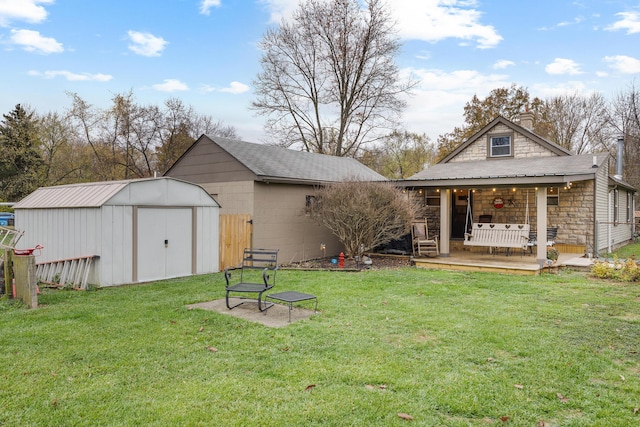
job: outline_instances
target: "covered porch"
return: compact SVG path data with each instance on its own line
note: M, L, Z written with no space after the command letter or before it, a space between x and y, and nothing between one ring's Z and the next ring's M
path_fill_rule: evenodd
M481 256L488 253L495 262L496 256L490 254L490 245L471 246L469 240L473 224L485 223L492 228L524 228L528 230L521 245L527 248L526 263L539 266L546 262L548 245L553 246L562 254L569 254L573 257L594 254L594 223L591 209L581 209L585 202L593 204L593 182L585 181L572 182L559 180L552 183L530 186L511 182L507 185L493 181L490 185L450 187L442 185L436 188L426 185L405 188L408 197L421 206L420 216L427 219L430 236L437 236L439 241L439 258ZM521 248L511 247L511 262L520 257ZM496 244L495 248L504 253L505 249Z

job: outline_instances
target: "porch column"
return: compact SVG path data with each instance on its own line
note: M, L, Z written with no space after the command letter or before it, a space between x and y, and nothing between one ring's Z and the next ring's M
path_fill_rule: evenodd
M451 189L440 189L440 257L450 257L450 245L451 223Z
M537 261L539 265L544 265L546 259L547 227L547 187L539 187L536 192L537 202L537 210L536 214L537 218Z

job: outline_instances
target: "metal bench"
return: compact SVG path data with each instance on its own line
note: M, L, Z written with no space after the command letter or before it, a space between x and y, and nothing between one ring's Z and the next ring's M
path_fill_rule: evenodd
M239 282L232 283L232 273L229 268L225 268L224 274L226 285L226 306L230 310L246 302L246 300L231 306L229 300L231 295L237 293L244 295L249 294L256 294L258 298L252 298L244 296L240 297L242 299L257 301L259 311L264 311L270 307L273 303L268 304L262 301L262 294L275 286L275 282L277 267L277 261L278 249L245 249L243 255L242 263L239 267L240 273Z
M529 242L530 224L510 224L488 223L473 223L471 233L465 233L464 246L474 246L512 248L519 248L526 250Z

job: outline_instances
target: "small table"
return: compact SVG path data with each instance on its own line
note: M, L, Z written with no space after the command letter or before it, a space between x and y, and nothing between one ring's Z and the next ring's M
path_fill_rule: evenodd
M267 298L284 302L288 303L289 307L289 324L291 321L291 315L292 307L293 303L303 301L311 300L315 300L315 305L314 312L317 312L317 307L318 301L316 296L311 294L302 293L294 291L287 291L268 295L264 298Z

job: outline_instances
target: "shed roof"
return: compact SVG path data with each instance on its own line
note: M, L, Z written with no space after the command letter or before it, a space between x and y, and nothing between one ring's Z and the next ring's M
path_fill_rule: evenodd
M48 187L42 187L30 194L14 205L14 209L74 208L98 208L107 204L115 204L192 206L197 205L219 206L215 200L198 185L167 177L147 178L128 180L82 183ZM167 197L170 191L174 196ZM188 188L194 191L184 191Z

